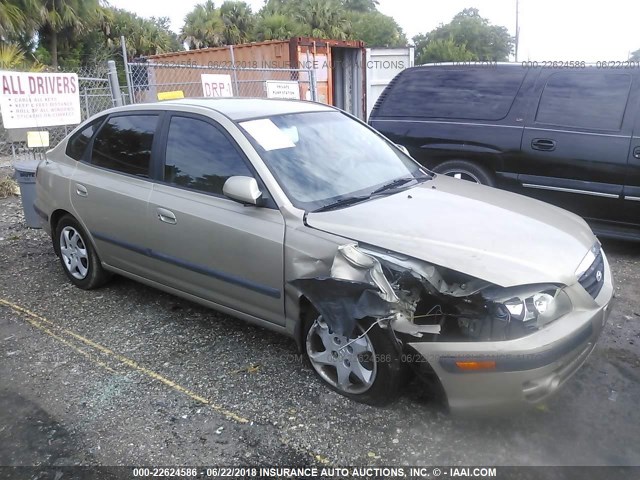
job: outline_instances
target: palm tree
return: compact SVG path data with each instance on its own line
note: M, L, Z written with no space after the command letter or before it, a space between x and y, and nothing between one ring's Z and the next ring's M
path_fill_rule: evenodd
M26 0L27 15L36 23L40 38L48 41L51 58L54 69L58 68L58 51L59 39L65 35L71 35L83 31L91 18L95 16L99 10L100 4L99 0Z
M185 23L181 31L180 37L181 41L186 42L190 49L219 46L223 44L223 36L224 24L221 18L220 13L216 8L213 0L207 0L205 3L197 5L185 18Z
M0 39L4 41L9 37L20 32L26 26L26 18L22 10L22 6L20 0L4 0L0 2Z
M305 0L297 3L297 13L296 18L300 23L306 27L306 34L312 37L327 38L345 40L349 37L350 23L342 6L335 0Z
M254 18L250 7L246 2L242 1L227 0L220 6L220 15L224 25L224 44L240 44L248 41L253 30Z
M3 69L12 70L23 70L36 72L44 70L44 65L40 64L32 55L27 56L24 51L18 46L14 44L4 44L0 46L0 63Z
M302 26L289 16L281 14L269 14L260 17L257 22L254 32L254 36L258 41L275 40L287 40L291 38L302 34L303 29Z

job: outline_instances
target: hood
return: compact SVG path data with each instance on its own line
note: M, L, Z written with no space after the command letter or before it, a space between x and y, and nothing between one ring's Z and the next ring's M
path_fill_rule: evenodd
M439 175L433 179L407 190L334 211L307 214L306 222L311 227L367 244L406 255L476 277L503 287L537 283L558 283L570 285L576 282L575 271L584 257L597 240L585 221L572 213L537 200L497 189Z

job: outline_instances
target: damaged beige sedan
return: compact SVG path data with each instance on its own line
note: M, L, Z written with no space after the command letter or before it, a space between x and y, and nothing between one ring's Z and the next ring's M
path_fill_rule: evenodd
M423 168L400 149L366 125L331 107L306 102L256 99L191 99L110 109L84 123L49 153L38 169L36 206L70 282L84 289L99 287L114 272L293 337L320 379L336 391L355 400L377 405L392 401L411 371L417 374L456 411L500 411L536 404L555 392L587 360L606 321L613 292L610 268L597 240L583 219L558 208L507 192L435 174Z

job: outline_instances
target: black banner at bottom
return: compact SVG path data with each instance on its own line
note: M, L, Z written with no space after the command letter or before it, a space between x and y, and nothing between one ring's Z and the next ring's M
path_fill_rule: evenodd
M579 466L567 467L436 466L324 467L313 466L301 467L266 466L228 467L168 467L78 466L44 467L26 466L0 466L0 480L118 480L151 479L214 479L218 480L255 479L325 479L344 480L359 479L363 480L430 479L461 479L465 478L509 480L635 480L640 479L640 466L624 467Z

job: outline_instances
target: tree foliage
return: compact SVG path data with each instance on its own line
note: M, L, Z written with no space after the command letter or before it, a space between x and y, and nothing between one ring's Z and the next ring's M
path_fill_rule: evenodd
M343 5L346 10L357 12L362 12L364 13L369 12L373 12L377 11L377 7L379 4L379 0L344 0Z
M297 36L302 35L303 29L302 25L292 18L286 15L277 13L269 13L271 14L261 15L257 18L254 33L254 38L256 41L277 40L282 40L291 38Z
M363 40L369 47L406 45L406 37L393 18L382 14L377 10L378 0L268 0L258 15L257 26L255 33L258 40L264 38L265 24L274 25L276 14L280 25L284 24L283 17L289 19L288 30L296 32L296 35L347 40ZM292 37L284 33L287 29L281 29L282 34L271 38L286 39Z
M640 49L636 50L637 51L632 52L630 57L629 60L634 61L640 61Z
M426 61L419 63L458 61L474 61L478 60L477 56L466 48L465 44L459 45L451 38L445 39L436 39L427 43L420 53L422 59L426 59Z
M23 10L23 2L16 0L4 0L0 2L0 39L5 42L14 35L18 34L22 30L26 28L27 18Z
M440 26L428 33L415 36L413 40L416 47L416 62L420 64L438 61L465 61L469 60L482 61L507 61L514 48L514 39L509 33L506 27L491 25L488 20L480 16L479 11L474 8L468 8L457 14L450 23Z
M170 30L170 20L166 17L158 17L144 18L123 9L112 9L113 20L108 27L109 31L106 35L108 40L108 45L117 49L121 48L121 37L124 36L128 55L131 58L146 56L180 50L180 43L177 35Z
M223 25L223 40L225 44L239 44L247 42L251 40L254 26L254 17L250 6L245 1L237 1L227 0L220 6L220 14Z
M383 14L375 10L364 13L356 12L350 12L349 17L351 24L351 38L363 41L370 47L398 47L407 45L407 38L402 29L392 17Z
M195 49L218 46L222 45L223 39L222 35L223 23L219 11L212 0L207 0L205 3L197 5L185 18L185 23L181 31L180 37L182 41L186 42L190 49Z
M36 28L39 41L47 45L53 68L58 68L58 51L60 45L66 50L72 49L74 38L87 31L98 14L101 5L98 0L25 0L26 12Z
M267 0L259 12L253 13L247 1L227 0L218 5L212 0L204 0L186 15L179 36L171 31L168 18L143 18L127 10L111 7L107 0L0 0L0 46L18 49L28 58L54 68L73 69L86 65L102 63L111 57L121 61L121 36L125 37L128 57L135 58L187 48L192 49L267 40L286 39L297 36L319 37L346 40L362 40L369 46L398 46L406 44L406 37L393 18L382 14L377 10L378 0Z
M44 65L40 64L33 56L28 56L18 45L5 43L5 44L0 45L0 69L23 71L40 71L44 69Z

